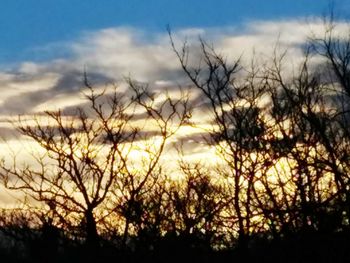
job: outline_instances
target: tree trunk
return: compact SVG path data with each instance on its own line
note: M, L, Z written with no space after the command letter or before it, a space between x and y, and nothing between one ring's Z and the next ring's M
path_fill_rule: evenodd
M96 223L95 219L93 215L93 211L92 209L88 209L85 213L86 227L85 232L86 230L86 243L89 247L93 248L98 247L98 236Z
M124 246L124 250L127 246L127 241L129 229L129 220L127 217L126 220L124 230L122 241L122 245Z

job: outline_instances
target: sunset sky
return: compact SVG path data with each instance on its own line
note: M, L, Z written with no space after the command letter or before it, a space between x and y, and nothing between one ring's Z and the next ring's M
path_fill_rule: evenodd
M267 0L263 1L253 0L238 1L234 0L194 0L186 1L152 0L147 1L135 0L84 0L58 0L54 1L42 0L3 0L0 12L0 136L14 145L17 139L7 117L21 114L29 115L48 110L69 110L83 103L81 91L83 72L86 71L94 85L101 86L112 83L123 85L122 81L125 76L148 83L156 91L181 85L187 81L171 48L166 30L167 25L171 27L175 41L179 44L186 38L195 46L200 36L212 43L218 51L226 54L230 60L242 56L249 58L254 49L254 54L270 54L278 39L281 48L288 49L296 63L302 55L301 48L310 34L319 32L322 27L322 16L329 12L330 0ZM334 0L334 13L341 19L350 17L350 2L346 0Z
M177 262L181 261L224 262L239 261L298 262L350 258L347 246L350 238L350 0L0 0L0 253L5 262L112 262L116 257L120 262L163 261Z

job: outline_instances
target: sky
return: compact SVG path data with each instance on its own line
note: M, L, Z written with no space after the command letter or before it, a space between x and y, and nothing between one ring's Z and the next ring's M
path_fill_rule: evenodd
M69 50L63 49L49 52L46 47L76 40L85 32L124 26L136 28L148 32L164 32L167 25L175 29L184 28L192 28L229 27L241 25L249 21L260 20L281 20L301 18L313 16L320 16L327 12L330 0L219 0L138 0L15 0L2 0L0 11L0 64L20 62L24 60L41 61L55 57L66 57L70 55ZM333 0L335 9L341 11L344 16L350 15L350 0Z
M184 74L171 48L166 28L170 25L176 43L180 44L185 39L189 39L193 48L193 58L197 55L196 45L200 36L212 43L217 50L229 58L234 59L244 54L248 59L252 51L262 54L271 52L278 39L280 46L289 50L291 57L297 61L302 55L301 48L310 34L322 31L322 16L328 13L332 5L337 18L349 20L350 14L350 0L227 0L189 0L185 1L163 0L31 0L1 0L0 17L0 121L8 116L15 116L19 114L33 114L45 110L71 107L80 103L83 71L87 72L96 85L102 85L113 82L120 82L126 76L149 83L155 90L184 83ZM0 122L0 134L2 128L9 136L11 131L2 127Z
M302 47L310 33L321 32L323 27L321 18L333 7L335 15L341 19L350 20L350 0L243 0L189 0L185 1L163 0L29 0L1 0L0 17L0 135L13 139L12 130L4 120L19 114L35 114L47 110L70 109L81 104L82 73L86 71L95 85L106 85L106 83L121 83L125 76L148 83L155 90L177 86L187 81L171 47L166 28L170 26L176 43L180 45L184 39L189 40L193 48L192 52L194 59L197 55L198 36L202 37L214 45L216 50L233 60L243 55L248 61L252 53L264 55L271 52L277 41L282 48L288 49L291 59L289 64L302 57Z
M189 40L192 58L198 58L198 37L200 36L214 45L215 49L233 61L242 55L248 62L253 53L265 57L273 51L277 40L281 49L288 50L288 67L298 63L303 56L302 48L311 33L316 35L323 32L322 16L328 13L330 0L161 0L1 0L0 13L0 114L0 151L5 154L9 149L15 153L25 152L23 138L14 132L14 126L7 121L21 115L30 118L47 110L61 110L69 116L77 106L82 107L87 104L82 98L82 83L83 73L87 72L89 78L96 89L112 83L122 87L125 76L130 76L136 80L148 83L150 87L160 94L164 89L176 91L175 87L185 84L187 80L171 48L166 28L171 27L175 43L180 45L184 39ZM206 158L208 153L193 140L200 136L197 130L187 130L173 137L173 142L186 140L190 148L188 155L195 158ZM333 0L335 14L340 19L337 23L339 31L344 32L349 29L344 20L350 21L350 0ZM4 196L0 185L0 201L9 202L11 198ZM194 120L208 124L207 119L194 114ZM193 102L201 100L193 96Z

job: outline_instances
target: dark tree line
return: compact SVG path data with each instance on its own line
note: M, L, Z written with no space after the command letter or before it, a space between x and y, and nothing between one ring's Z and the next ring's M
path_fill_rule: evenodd
M350 39L348 34L336 34L334 21L327 21L323 38L312 38L305 49L304 59L297 68L290 69L284 53L277 50L270 60L262 64L254 62L247 68L241 60L229 61L205 41L200 40L201 59L198 65L193 64L190 47L186 43L178 49L170 35L172 47L191 85L191 91L180 90L175 97L169 91L156 97L146 85L127 78L130 92L123 93L113 89L98 93L85 75L84 80L89 107L76 109L75 114L68 115L63 111L45 113L30 120L19 118L16 124L19 133L36 142L41 150L32 154L31 160L23 164L14 156L12 163L7 160L1 163L0 179L5 188L23 192L21 209L2 210L0 224L4 257L19 261L31 260L44 262L76 260L96 261L106 258L129 262L150 259L157 262L176 261L191 257L192 261L211 262L215 260L240 259L266 261L281 260L289 262L310 261L350 261L347 245L350 239ZM170 142L182 128L187 126L196 127L202 132L202 144L215 149L219 161L209 166L205 160L187 161L180 148L171 160L178 165L175 171L164 161L167 154L175 152ZM191 117L196 114L210 115L210 128L201 128ZM5 251L16 251L16 256ZM193 101L200 101L201 105L195 105Z

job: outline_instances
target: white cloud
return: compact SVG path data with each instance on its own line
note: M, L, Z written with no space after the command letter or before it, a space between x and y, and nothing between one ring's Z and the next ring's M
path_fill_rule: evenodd
M24 62L16 69L9 72L0 72L0 110L1 114L9 114L12 110L14 114L40 111L54 105L60 107L71 106L80 101L79 90L82 86L83 71L86 70L92 82L98 85L122 80L123 76L129 76L141 81L148 82L157 89L176 85L183 82L185 78L175 54L171 49L168 33L152 33L140 31L132 28L119 27L84 33L81 37L71 43L64 43L63 48L69 49L70 58L52 60L40 63ZM301 48L311 34L322 36L324 27L321 19L314 18L308 21L293 20L285 21L252 21L240 27L212 28L189 28L173 32L174 40L180 46L182 40L187 39L192 51L192 58L198 59L200 52L198 45L198 37L201 36L213 44L217 51L223 53L229 59L235 60L242 55L249 62L254 49L256 55L265 58L271 55L278 40L278 49L283 50L288 49L289 58L289 65L296 65L303 55ZM346 23L339 23L337 27L339 32L345 32Z
M114 28L102 30L97 32L87 34L78 42L72 45L76 58L75 63L86 66L87 71L96 71L106 75L111 78L120 78L130 75L141 81L155 81L162 78L162 74L168 71L170 72L180 68L173 53L170 48L169 41L166 43L156 34L147 35L131 29L121 28ZM148 38L147 42L142 38Z

